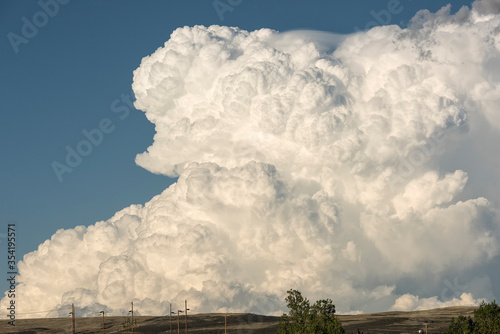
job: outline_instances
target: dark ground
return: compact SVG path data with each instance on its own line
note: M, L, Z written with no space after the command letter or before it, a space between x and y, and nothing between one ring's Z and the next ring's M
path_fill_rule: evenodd
M421 329L425 334L425 323L428 322L428 334L441 333L446 330L452 317L472 315L476 307L451 307L432 310L408 312L391 312L355 315L343 315L337 316L341 321L346 333L357 333L358 329L365 334L396 333L417 333ZM0 320L0 333L34 334L39 333L49 334L56 333L72 333L71 318L64 318L22 319L16 320L16 326L9 325L7 320ZM263 316L251 314L228 314L227 319L227 334L275 334L279 321L279 317ZM195 314L188 316L188 333L205 334L224 334L224 314ZM170 333L170 322L168 317L139 316L135 317L137 325L134 329L134 333ZM76 333L102 333L102 317L76 318ZM105 333L125 333L130 331L123 329L127 317L105 317ZM172 333L177 334L177 316L172 316ZM180 317L180 333L185 333L185 317Z

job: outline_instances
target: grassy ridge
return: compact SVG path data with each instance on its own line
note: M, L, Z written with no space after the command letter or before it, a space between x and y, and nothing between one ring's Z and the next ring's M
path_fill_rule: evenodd
M445 332L452 317L472 315L476 307L451 307L424 311L402 312L390 312L355 315L341 315L337 316L341 321L346 333L357 333L358 329L366 334L397 333L416 333L421 328L425 334L425 323L428 322L428 334ZM0 333L34 334L39 333L49 334L72 333L71 318L50 318L48 319L22 319L16 320L16 326L10 326L6 320L0 320ZM252 314L228 314L227 319L227 334L274 334L278 328L279 317L263 316ZM194 314L188 316L188 333L224 334L224 314ZM136 316L137 326L134 330L135 333L170 333L170 317L148 316ZM92 318L76 318L76 333L87 334L93 333L97 334L102 333L102 318L97 316ZM122 325L126 322L127 317L105 317L105 333L123 333L127 332ZM177 334L177 316L172 316L172 333ZM185 333L184 317L180 317L180 333Z

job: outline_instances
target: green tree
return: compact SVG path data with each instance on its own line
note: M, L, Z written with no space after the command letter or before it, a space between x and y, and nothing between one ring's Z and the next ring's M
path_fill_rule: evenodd
M478 309L474 313L474 321L476 324L476 333L481 333L485 334L490 333L500 333L500 308L495 301L487 304L483 301Z
M451 322L448 329L445 333L446 334L473 334L474 332L474 327L475 323L471 317L459 316L457 320L455 322L455 318L452 318Z
M483 301L478 309L474 311L474 318L469 317L459 316L457 320L452 319L448 329L444 334L496 334L500 333L500 308L494 300L492 303L486 303Z
M345 333L339 320L334 316L335 312L335 307L331 299L319 300L311 306L309 300L303 297L299 291L291 289L287 291L288 295L285 299L289 311L288 315L284 313L281 318L279 328L277 334L314 334L318 333L323 334L336 334Z

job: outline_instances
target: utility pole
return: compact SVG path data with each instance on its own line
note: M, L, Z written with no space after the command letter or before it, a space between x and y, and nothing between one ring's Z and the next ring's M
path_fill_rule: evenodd
M170 314L169 312L170 320L170 334L172 334L172 307L170 302Z
M187 324L187 312L189 309L187 307L187 300L185 300L185 332L186 334L188 333Z
M185 312L182 310L178 310L178 334L180 334L180 313Z
M99 312L102 314L102 330L103 334L104 334L104 311Z
M428 323L425 323L426 327L426 334L427 334L427 329Z
M134 332L134 315L133 306L133 302L131 302L131 321L132 319L131 324L131 330L133 334Z
M72 334L75 334L75 310L73 302L72 304L72 313L71 311L72 319Z
M225 332L224 333L226 334L227 332L227 315L225 315Z

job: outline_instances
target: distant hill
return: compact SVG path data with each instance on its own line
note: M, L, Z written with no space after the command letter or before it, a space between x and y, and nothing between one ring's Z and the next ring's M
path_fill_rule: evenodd
M451 307L431 310L407 312L390 312L354 315L338 315L347 333L357 333L358 329L365 334L394 333L417 333L421 328L425 334L425 323L428 323L428 334L441 333L446 330L452 317L472 315L476 307ZM16 326L10 326L6 320L0 320L0 333L32 334L39 333L49 334L72 333L71 318L67 318L31 319L24 319L16 320ZM227 314L227 334L270 334L276 332L280 317L265 316L250 314ZM188 333L207 334L224 334L225 319L223 314L194 314L188 316ZM168 316L137 316L136 321L135 333L170 333L170 320ZM76 333L102 333L102 317L86 318L76 318ZM129 317L105 317L105 333L125 333L124 325ZM172 333L176 334L178 329L177 316L172 316ZM185 333L185 317L180 317L180 333Z

